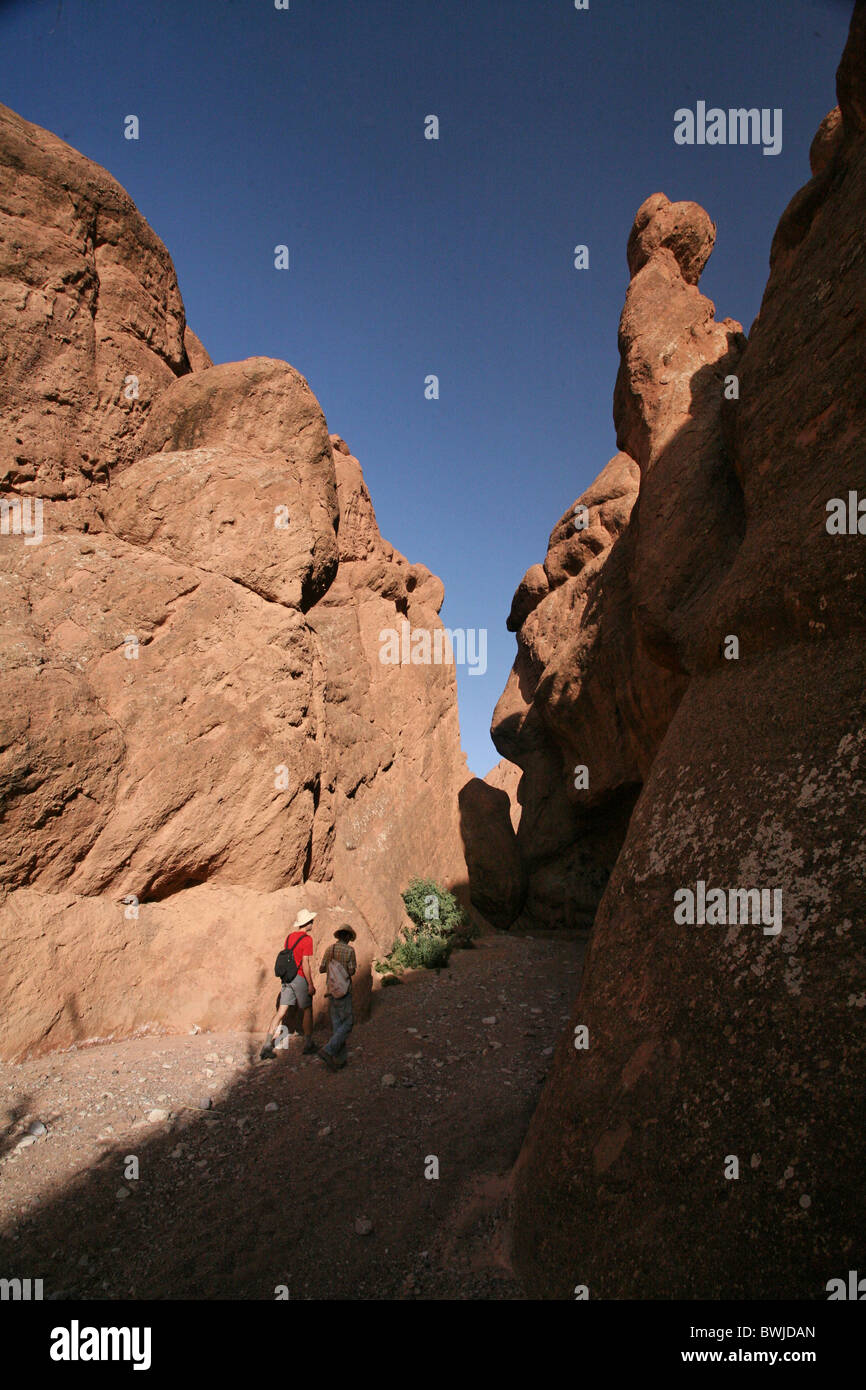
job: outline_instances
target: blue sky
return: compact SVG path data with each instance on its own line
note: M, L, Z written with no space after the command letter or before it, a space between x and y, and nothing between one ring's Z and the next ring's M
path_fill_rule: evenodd
M287 359L306 376L334 431L343 435L362 463L383 534L411 560L424 562L446 582L445 623L488 631L487 674L458 673L462 736L471 767L481 775L498 759L487 730L516 649L504 623L514 589L528 566L543 559L550 529L616 450L610 405L617 367L616 330L628 279L624 248L635 211L650 192L697 200L717 223L717 246L700 285L718 310L749 327L760 306L773 230L787 201L808 178L808 148L817 125L835 101L834 76L853 6L841 0L591 0L588 12L561 0L294 0L286 13L269 0L0 0L0 100L105 166L125 187L174 257L189 322L217 362L261 354ZM712 105L783 108L783 148L775 158L754 147L676 146L673 113L700 100ZM574 245L589 246L589 270L573 269ZM140 119L140 140L123 139L124 116ZM289 246L290 270L274 270L276 244ZM424 139L425 116L439 116L439 141ZM424 399L427 375L439 376L440 399Z

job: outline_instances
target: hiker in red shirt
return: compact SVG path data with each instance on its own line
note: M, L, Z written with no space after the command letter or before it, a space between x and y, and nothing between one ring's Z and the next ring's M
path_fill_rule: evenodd
M302 1027L305 1040L303 1055L316 1054L317 1048L313 1040L313 1022L312 999L316 992L311 971L313 948L312 938L305 928L314 921L316 914L308 910L301 910L297 915L292 932L286 938L285 949L291 951L298 973L288 982L284 980L277 1003L277 1010L271 1023L265 1043L260 1054L262 1060L275 1058L274 1044L275 1036L291 1006L296 1004L302 1014Z

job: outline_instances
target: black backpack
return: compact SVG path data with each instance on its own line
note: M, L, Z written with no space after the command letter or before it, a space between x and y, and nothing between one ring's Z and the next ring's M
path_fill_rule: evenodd
M274 974L286 985L292 982L299 973L298 967L294 955L294 948L303 938L303 934L298 936L292 948L282 948L277 956L274 968Z

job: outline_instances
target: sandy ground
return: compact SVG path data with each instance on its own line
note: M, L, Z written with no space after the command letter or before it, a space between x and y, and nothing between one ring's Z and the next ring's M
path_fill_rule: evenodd
M371 1018L353 1030L347 1068L333 1075L317 1057L301 1058L299 1037L271 1063L257 1060L261 1039L238 1033L136 1038L0 1067L0 1277L43 1278L45 1298L273 1299L282 1285L291 1299L514 1299L523 1297L508 1260L508 1177L539 1095L552 1051L576 993L583 947L574 941L495 935L454 956L444 972L414 972L398 985L376 993ZM26 1130L38 1120L48 1131L34 1139Z

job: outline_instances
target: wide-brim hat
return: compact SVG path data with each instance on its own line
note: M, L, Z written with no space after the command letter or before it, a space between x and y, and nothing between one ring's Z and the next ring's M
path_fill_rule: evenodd
M295 920L293 929L298 929L310 924L315 918L317 914L307 909L299 911Z
M352 940L356 939L356 931L348 924L344 924L344 925L336 929L333 936L337 937L342 933L348 933Z

